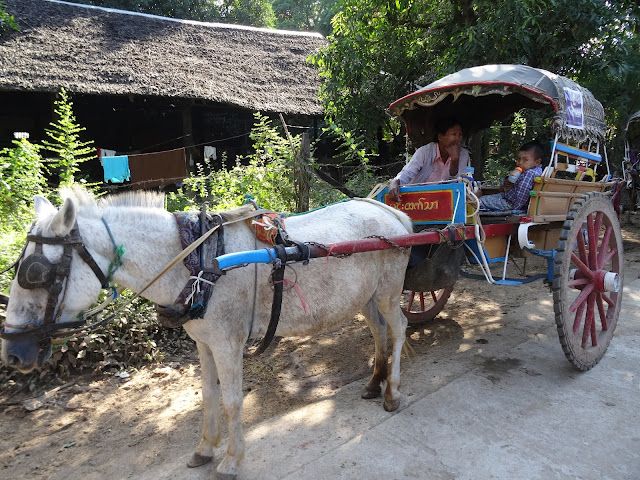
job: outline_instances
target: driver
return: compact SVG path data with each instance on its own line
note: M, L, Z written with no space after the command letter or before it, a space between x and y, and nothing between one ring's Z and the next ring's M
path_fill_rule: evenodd
M398 202L400 186L411 184L431 182L440 182L452 179L465 174L470 158L468 150L460 146L462 139L462 129L460 124L457 120L450 118L441 118L435 123L436 141L432 142L417 149L411 159L391 182L389 189L389 199Z

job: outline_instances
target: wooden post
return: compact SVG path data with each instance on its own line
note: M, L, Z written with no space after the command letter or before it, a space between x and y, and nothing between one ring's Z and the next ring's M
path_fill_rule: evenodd
M310 192L310 174L309 170L310 166L310 142L308 132L302 133L302 139L300 147L296 152L294 168L294 184L297 193L296 198L296 210L298 214L309 210Z
M182 133L183 135L182 142L185 149L185 153L188 171L194 171L193 149L192 145L194 144L192 115L192 104L189 104L182 107Z

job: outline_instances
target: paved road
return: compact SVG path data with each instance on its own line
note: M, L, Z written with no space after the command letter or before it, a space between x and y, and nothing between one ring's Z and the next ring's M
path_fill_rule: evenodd
M359 396L363 381L342 387L334 397L268 420L247 431L247 453L238 480L285 480L379 479L496 480L532 479L639 480L640 476L640 285L636 272L627 272L623 307L616 334L603 360L591 372L579 373L564 358L553 323L552 300L527 302L509 313L508 328L492 329L490 317L473 329L466 328L457 351L438 356L422 355L403 362L402 410L391 414L384 411L380 400L362 401ZM185 446L176 451L176 461L142 477L146 479L215 479L214 466L189 471L182 466L192 451ZM225 451L221 448L216 453L218 461ZM489 343L476 342L481 337Z

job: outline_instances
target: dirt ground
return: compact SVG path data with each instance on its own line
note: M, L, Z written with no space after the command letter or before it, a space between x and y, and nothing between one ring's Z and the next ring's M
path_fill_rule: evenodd
M93 479L116 478L135 478L151 466L161 464L171 458L176 445L198 445L202 427L201 391L196 350L184 358L168 358L163 364L144 367L125 378L114 376L73 376L64 383L48 383L45 377L37 391L45 395L35 398L21 382L0 386L0 478L9 480L25 478L60 479ZM245 360L243 425L247 428L270 417L331 396L342 386L352 382L365 383L372 369L373 341L364 320L356 316L354 321L335 331L308 338L284 338L257 359ZM518 287L496 287L481 281L460 279L443 313L433 321L420 327L409 327L407 334L417 355L430 355L436 364L439 355L455 353L465 332L487 313L506 313L510 308L521 304L521 298L551 300L550 290L540 281ZM637 275L640 259L640 214L624 226L626 278ZM544 266L530 260L527 269L530 274Z

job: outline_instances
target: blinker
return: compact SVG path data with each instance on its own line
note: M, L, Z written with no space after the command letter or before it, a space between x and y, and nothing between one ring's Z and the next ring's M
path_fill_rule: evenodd
M44 255L36 254L32 254L22 261L17 272L17 279L20 286L25 289L45 288L46 289L54 283L56 272L56 265L52 264Z

